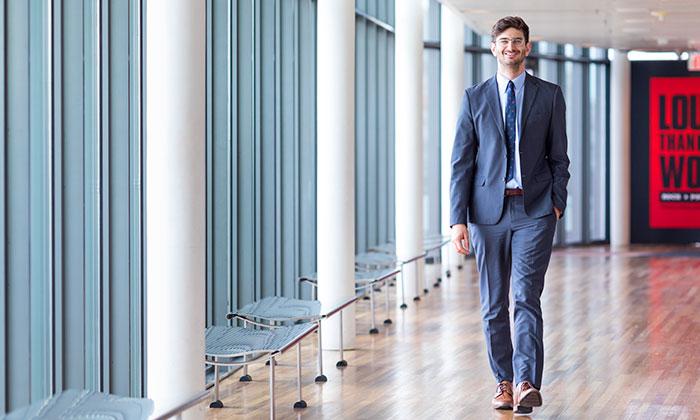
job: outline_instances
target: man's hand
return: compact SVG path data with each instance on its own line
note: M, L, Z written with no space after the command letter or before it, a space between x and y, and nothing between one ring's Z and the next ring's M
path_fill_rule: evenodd
M553 209L557 219L558 221L561 217L561 210L556 207L553 208Z
M456 251L460 254L465 255L469 255L469 236L466 224L456 224L451 227L452 235L452 243L454 244Z

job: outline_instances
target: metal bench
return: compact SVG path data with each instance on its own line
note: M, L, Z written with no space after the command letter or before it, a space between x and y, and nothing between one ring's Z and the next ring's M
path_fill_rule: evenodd
M268 328L283 324L306 322L315 323L318 327L318 374L315 379L316 382L326 382L327 378L323 373L322 350L322 321L334 315L339 313L341 335L340 340L340 360L336 363L336 367L346 367L348 362L344 360L342 335L343 323L343 315L342 310L356 301L358 297L351 297L334 305L330 305L331 309L326 312L321 313L321 303L316 300L308 300L280 297L267 297L247 305L232 313L227 314L228 319L237 319L243 321L243 326L254 325ZM252 380L247 370L247 366L244 365L244 372L240 379L244 382Z
M211 408L222 408L223 404L219 398L219 371L221 366L246 366L252 363L269 361L270 418L275 419L275 358L294 346L297 346L297 376L298 400L294 404L294 408L305 408L307 404L302 397L301 374L301 341L317 329L318 323L305 323L291 326L269 327L265 329L256 329L233 326L213 326L206 329L206 339L205 364L214 366L215 376L213 401L209 404Z
M148 419L154 408L154 404L152 400L144 398L130 398L88 390L79 390L69 389L14 411L2 418L6 420L35 419L86 419L143 420Z
M450 241L449 237L438 235L433 235L429 236L426 236L423 241L423 257L425 258L426 264L431 264L439 259L433 254L435 254ZM389 257L383 257L387 259L391 258L396 259L394 243L386 243L370 247L368 254L377 253L385 254ZM442 278L438 276L433 286L438 288ZM422 289L426 295L429 291L427 285ZM416 284L416 290L420 290L419 284ZM449 277L450 273L448 268L446 275ZM404 261L405 264L414 260ZM419 300L419 298L414 298L414 300Z
M368 295L370 303L371 323L369 334L377 334L379 331L376 325L376 320L375 301L374 297L375 287L386 285L388 281L396 277L400 272L400 268L394 267L379 269L364 271L355 271L355 289L357 300ZM300 282L310 284L314 289L314 297L316 296L317 280L317 275L315 273L298 278ZM389 297L388 291L385 295L385 303L386 317L383 324L391 324Z

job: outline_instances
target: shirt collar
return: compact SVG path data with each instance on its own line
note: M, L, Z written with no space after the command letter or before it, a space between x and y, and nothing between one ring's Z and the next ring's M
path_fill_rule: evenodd
M496 76L499 90L499 93L505 94L509 80L509 79L500 73L497 72ZM520 92L524 84L526 77L526 70L513 80L515 86L515 90L516 94Z

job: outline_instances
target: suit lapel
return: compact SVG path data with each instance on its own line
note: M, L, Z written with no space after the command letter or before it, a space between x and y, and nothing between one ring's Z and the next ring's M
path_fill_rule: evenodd
M520 139L523 140L527 124L529 114L533 107L537 94L538 89L538 85L536 81L533 77L526 73L525 86L523 102L522 118L520 134Z
M501 108L500 99L500 94L498 89L498 85L495 74L490 80L490 85L487 89L487 102L490 108L491 114L502 138L505 140L504 125Z

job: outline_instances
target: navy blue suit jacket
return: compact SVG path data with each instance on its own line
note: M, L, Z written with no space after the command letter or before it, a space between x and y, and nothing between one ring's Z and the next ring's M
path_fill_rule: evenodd
M451 204L450 225L472 223L489 225L497 223L502 215L506 180L507 156L506 139L496 76L466 90L462 101L453 148L451 163L452 168L450 194ZM520 137L520 158L525 210L528 216L536 218L552 214L555 206L563 212L566 208L569 159L567 155L567 144L564 97L559 86L526 74Z

